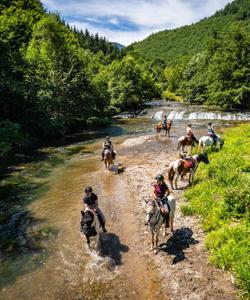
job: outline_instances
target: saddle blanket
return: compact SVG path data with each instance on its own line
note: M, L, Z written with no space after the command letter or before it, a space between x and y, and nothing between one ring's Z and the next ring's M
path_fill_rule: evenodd
M189 159L185 160L184 161L184 167L187 168L193 168L194 164L193 160Z

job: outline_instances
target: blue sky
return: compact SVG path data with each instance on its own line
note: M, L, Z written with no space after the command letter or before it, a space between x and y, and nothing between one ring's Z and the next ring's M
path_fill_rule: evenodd
M59 12L62 18L68 22L72 26L83 29L87 28L92 33L98 32L101 36L105 36L109 41L120 43L124 45L128 45L135 41L142 40L152 33L166 29L170 29L194 23L205 17L211 16L216 11L223 8L226 4L233 1L227 0L136 0L82 0L42 0L43 5L48 11Z

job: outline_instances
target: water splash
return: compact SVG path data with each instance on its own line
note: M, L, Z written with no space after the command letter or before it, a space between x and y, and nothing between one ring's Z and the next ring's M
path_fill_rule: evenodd
M199 111L195 112L183 111L171 111L169 115L172 118L176 120L218 120L239 121L245 121L250 120L250 112L240 113L242 112L211 112ZM162 120L164 114L163 110L161 110L156 112L153 116L154 119L158 120Z

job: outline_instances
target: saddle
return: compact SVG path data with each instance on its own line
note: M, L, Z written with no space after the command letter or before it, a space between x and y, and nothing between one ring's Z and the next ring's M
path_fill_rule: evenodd
M191 158L186 159L182 160L184 161L184 167L187 168L193 168L195 163L193 159Z

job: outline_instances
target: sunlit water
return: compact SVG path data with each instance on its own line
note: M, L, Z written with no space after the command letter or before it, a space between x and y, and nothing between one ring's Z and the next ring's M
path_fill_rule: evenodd
M156 297L157 295L150 292L152 281L157 287L157 275L152 271L151 275L147 275L147 267L144 262L131 246L135 242L136 237L127 233L134 231L136 225L126 222L129 218L126 200L129 195L129 189L123 177L104 172L100 160L101 137L109 134L113 137L114 145L120 145L127 137L152 134L154 130L154 125L166 115L173 119L173 128L171 134L171 139L176 140L179 136L184 134L187 122L191 122L198 137L206 134L207 122L211 120L216 130L236 124L240 121L250 120L250 112L230 112L208 111L203 107L189 106L177 103L157 102L137 118L127 118L127 114L117 119L110 127L91 133L91 140L77 143L84 148L84 152L70 156L64 165L54 169L43 188L42 196L29 204L24 208L32 217L25 224L25 235L19 237L27 243L26 238L38 233L40 228L47 228L46 232L41 231L40 234L46 237L40 241L30 237L26 250L18 255L6 254L1 257L1 265L2 269L0 281L0 299L95 299L122 298L132 299L136 297ZM101 195L101 202L108 219L108 227L112 230L104 239L104 253L100 256L89 251L79 231L79 212L82 207L81 197L83 187L87 185L93 185L98 195ZM134 151L137 155L141 151L148 151L146 147L127 150L120 148L121 155L126 156L127 151ZM62 152L67 151L66 147L58 147L55 151ZM135 290L141 285L141 290Z

